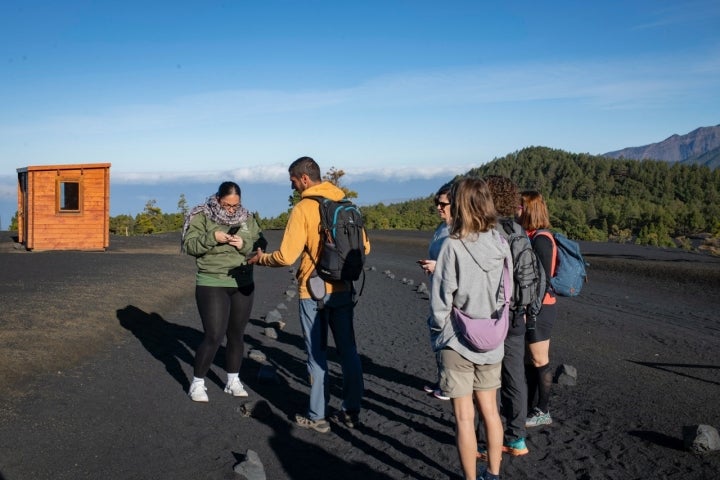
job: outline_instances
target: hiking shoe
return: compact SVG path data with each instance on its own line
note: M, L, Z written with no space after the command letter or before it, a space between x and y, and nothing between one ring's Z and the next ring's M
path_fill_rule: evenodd
M432 394L434 397L440 400L446 401L450 400L450 397L445 395L444 394L441 389L435 389Z
M247 392L242 384L239 379L235 378L229 383L225 386L224 391L226 393L231 394L236 397L247 397L248 393Z
M544 425L548 425L552 423L552 419L549 412L542 412L539 408L535 407L532 411L530 415L526 419L525 427L534 427Z
M488 468L483 468L480 474L477 478L477 480L500 480L500 476L498 475L491 474L487 469Z
M342 410L336 414L336 419L338 423L344 424L347 428L352 429L359 425L359 412L353 412Z
M430 385L431 384L427 384L423 386L424 393L425 392L431 395L437 388L438 390L438 384L434 384Z
M296 423L299 427L308 429L312 429L320 433L326 433L330 431L330 424L324 419L312 420L298 413L295 418Z
M526 445L524 438L518 438L518 439L510 441L504 443L502 449L503 452L508 453L513 456L521 456L530 453Z
M502 447L502 451L509 454L513 456L521 456L530 453L526 445L524 438L520 438L512 441L505 442ZM477 453L477 460L488 461L487 449L480 449Z
M206 392L207 389L203 383L191 383L188 394L193 401L198 402L209 402L208 396Z

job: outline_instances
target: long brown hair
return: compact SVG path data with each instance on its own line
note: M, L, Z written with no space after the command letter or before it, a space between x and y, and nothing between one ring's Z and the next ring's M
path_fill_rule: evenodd
M518 221L525 230L550 229L551 227L547 206L542 195L536 191L524 191L520 193L521 201L522 211L519 217Z
M464 238L470 234L484 232L494 228L497 222L497 215L490 191L485 181L477 178L465 178L454 183L448 195L451 205L451 213L453 220L450 234L456 238Z

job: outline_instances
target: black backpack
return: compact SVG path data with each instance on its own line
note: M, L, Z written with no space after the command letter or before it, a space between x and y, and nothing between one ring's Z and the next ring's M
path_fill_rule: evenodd
M514 289L511 304L511 310L515 311L516 315L524 312L527 316L527 322L528 328L532 328L534 320L542 308L542 302L547 288L545 271L533 249L530 240L525 231L517 222L507 218L499 219L497 230L505 237L509 244L513 261L513 269Z
M304 197L316 200L319 204L320 212L320 234L322 241L319 257L316 261L316 272L324 281L355 281L359 279L364 270L366 256L364 242L365 234L363 218L357 206L347 199L336 201L317 196Z

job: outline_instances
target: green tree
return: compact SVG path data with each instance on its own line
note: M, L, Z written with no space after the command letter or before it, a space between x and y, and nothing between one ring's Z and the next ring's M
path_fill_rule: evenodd
M134 232L135 221L133 217L125 214L123 214L110 218L109 225L109 229L110 233L118 235L123 235L127 236Z
M345 173L342 169L336 169L333 165L326 173L322 179L331 183L341 189L345 194L345 198L357 198L358 195L357 192L351 190L341 184L341 180Z
M162 223L162 210L158 207L155 199L150 200L148 200L142 213L138 214L135 219L135 232L141 234L147 234L158 233L162 231L161 225Z
M10 222L9 231L18 231L18 211L16 211L12 218Z
M183 217L189 212L189 209L186 198L183 192L182 194L181 192L177 205L178 210Z

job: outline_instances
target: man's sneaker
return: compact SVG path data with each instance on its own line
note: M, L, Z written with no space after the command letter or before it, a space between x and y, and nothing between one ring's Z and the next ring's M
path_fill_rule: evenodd
M526 445L524 438L518 438L518 439L510 441L504 443L502 450L503 452L508 453L513 456L521 456L530 453Z
M192 382L188 394L193 401L200 402L208 402L208 396L206 392L207 389L203 383L198 383Z
M515 440L504 443L502 447L502 451L509 454L513 456L521 456L530 453L526 445L524 438L520 438ZM480 449L477 453L477 460L488 461L487 449Z
M431 384L433 385L427 384L423 386L423 389L425 393L432 394L437 388L438 390L438 385L436 384Z
M344 424L348 428L353 429L359 425L359 413L342 410L339 410L335 416L336 422Z
M226 393L231 394L236 397L247 397L248 395L247 391L244 388L242 384L238 378L234 378L232 381L225 386L224 391Z
M320 433L326 433L330 431L330 424L324 419L312 420L302 415L297 414L295 418L296 423L299 427L308 429L312 429Z
M441 400L446 401L450 400L450 397L445 395L440 389L435 389L433 392L433 396L438 399Z
M552 423L552 419L549 412L542 412L539 408L535 407L530 414L526 419L525 427L534 427L544 425L548 425Z

